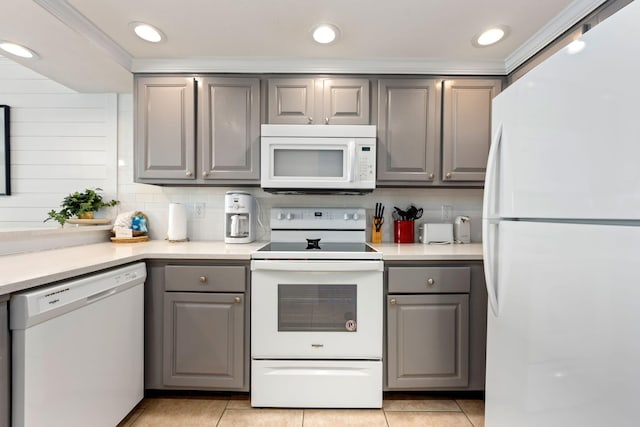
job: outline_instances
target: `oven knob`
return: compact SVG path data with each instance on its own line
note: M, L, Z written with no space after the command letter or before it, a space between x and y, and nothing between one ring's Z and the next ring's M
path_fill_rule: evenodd
M349 220L350 218L349 214L347 213L346 212L343 216L344 220Z
M357 221L359 219L359 215L356 213L354 213L352 217L354 218L352 219Z
M290 213L287 213L286 216L287 220L292 220L294 218L294 214Z

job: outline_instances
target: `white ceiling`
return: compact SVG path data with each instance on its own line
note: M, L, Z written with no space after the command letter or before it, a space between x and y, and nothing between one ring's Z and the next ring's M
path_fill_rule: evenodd
M325 0L319 2L308 0L2 0L0 19L0 39L20 43L36 51L41 58L34 60L12 59L79 92L132 92L131 72L282 72L432 74L506 74L601 4L604 0ZM474 35L493 25L510 26L508 37L494 46L477 48L470 43ZM153 44L140 40L130 31L128 24L133 21L144 21L161 29L167 36L167 42ZM317 45L310 38L310 28L321 22L331 22L341 29L340 40L332 45Z

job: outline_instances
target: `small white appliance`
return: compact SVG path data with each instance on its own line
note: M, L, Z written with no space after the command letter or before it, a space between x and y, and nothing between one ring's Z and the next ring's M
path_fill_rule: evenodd
M225 243L249 243L255 241L256 217L256 202L252 195L246 192L238 191L228 191L225 195L225 220L224 237Z
M453 231L452 224L448 223L425 223L421 225L419 232L419 239L422 243L429 244L435 243L438 244L444 244L453 243Z
M457 243L471 243L471 231L470 218L467 216L459 216L455 218L453 226L453 231L454 241Z
M271 214L271 243L252 254L251 268L252 272L251 288L253 303L251 307L251 405L259 407L378 408L382 407L383 291L383 265L381 254L365 243L366 214L364 209L340 208L273 208Z
M116 425L144 398L144 285L146 273L145 263L136 263L128 266L12 295L10 303L10 327L12 331L12 426L96 426L111 427Z
M640 1L632 2L582 36L580 51L563 49L530 71L494 99L492 113L493 140L490 151L484 193L483 220L484 265L490 306L487 323L485 422L490 427L638 426L636 404L640 399L640 333L640 290L637 266L640 254L640 108L640 58L636 53L639 45ZM603 76L616 76L613 80L603 81Z
M376 171L376 127L368 125L261 125L261 187L267 192L304 193L343 193L347 194L371 192L375 189Z

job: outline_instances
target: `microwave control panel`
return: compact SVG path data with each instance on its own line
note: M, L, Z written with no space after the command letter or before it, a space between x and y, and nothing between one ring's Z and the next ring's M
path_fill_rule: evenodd
M375 146L367 145L359 145L358 148L358 175L359 181L375 181L375 169L376 159Z

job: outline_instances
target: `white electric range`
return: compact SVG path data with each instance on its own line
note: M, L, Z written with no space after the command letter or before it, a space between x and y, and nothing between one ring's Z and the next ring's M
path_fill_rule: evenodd
M257 407L291 407L380 408L382 404L383 294L383 256L365 243L366 225L365 209L358 208L274 208L271 212L271 230L272 242L252 255L251 354L252 358L251 405Z

